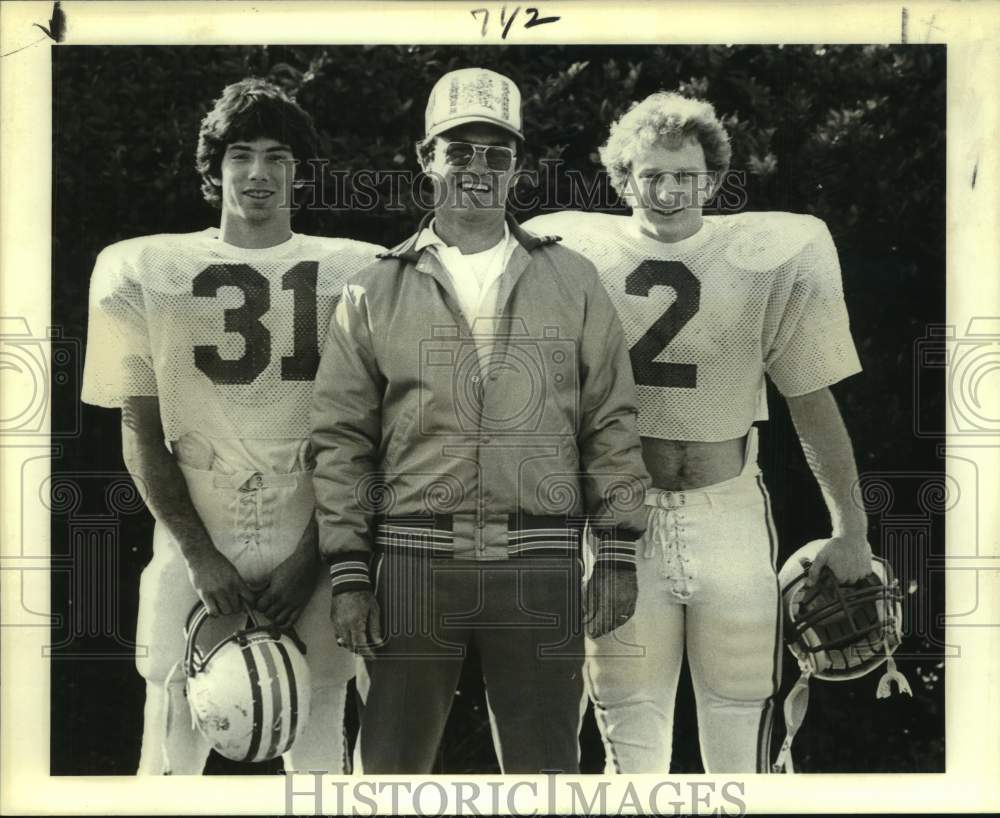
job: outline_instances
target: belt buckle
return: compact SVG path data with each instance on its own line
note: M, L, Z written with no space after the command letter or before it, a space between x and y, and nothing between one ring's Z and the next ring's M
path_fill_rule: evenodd
M657 506L663 510L672 511L684 506L686 503L686 497L684 491L661 491L657 496Z

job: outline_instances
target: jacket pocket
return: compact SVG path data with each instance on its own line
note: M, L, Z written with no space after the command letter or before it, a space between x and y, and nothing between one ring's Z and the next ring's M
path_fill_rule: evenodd
M398 463L400 454L413 430L416 407L410 407L399 415L390 434L390 439L385 451L383 466L384 470L392 470Z
M575 436L566 435L560 443L560 455L562 463L569 469L575 471L579 471L580 463L580 451Z

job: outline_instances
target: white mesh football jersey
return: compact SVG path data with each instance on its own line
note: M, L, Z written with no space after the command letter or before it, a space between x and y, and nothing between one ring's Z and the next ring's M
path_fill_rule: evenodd
M243 249L222 242L216 227L196 233L156 235L123 241L107 247L98 257L91 282L89 328L82 398L87 403L118 408L128 396L158 396L166 441L175 441L192 432L210 439L303 439L309 436L309 410L317 362L333 309L347 279L375 261L382 247L358 241L295 234L281 245L263 249Z
M714 442L743 436L759 413L765 372L784 396L797 396L825 387L861 370L850 331L836 250L825 223L811 216L774 212L705 217L703 227L692 237L673 243L659 242L638 231L631 217L568 211L536 217L523 226L534 234L562 236L563 243L593 261L622 321L637 385L640 435L668 439Z

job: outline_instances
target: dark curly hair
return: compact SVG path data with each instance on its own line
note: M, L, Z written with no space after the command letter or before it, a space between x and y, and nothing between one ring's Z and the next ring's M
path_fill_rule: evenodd
M201 122L195 162L196 168L202 179L201 187L205 200L218 209L221 205L220 186L211 180L221 178L221 162L227 146L233 143L261 138L275 139L290 146L294 157L300 164L317 157L319 140L312 118L279 87L262 79L248 78L227 86Z

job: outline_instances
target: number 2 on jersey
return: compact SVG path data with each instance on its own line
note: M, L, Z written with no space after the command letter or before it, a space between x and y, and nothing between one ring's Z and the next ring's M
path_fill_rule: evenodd
M663 387L695 388L697 379L697 364L655 362L656 358L700 309L701 283L682 262L676 261L646 259L625 279L626 294L647 297L654 286L669 286L675 291L676 299L629 351L636 384Z
M270 310L270 286L267 278L248 264L216 264L208 267L193 279L192 294L197 297L216 297L221 287L230 286L241 289L244 299L242 306L224 310L224 331L240 333L244 340L244 354L237 359L223 359L216 346L202 345L194 347L195 365L216 384L249 384L265 370L271 359L271 334L259 319ZM313 380L318 365L317 314L316 294L318 262L306 261L296 264L281 277L283 290L293 290L293 355L281 358L281 380Z

